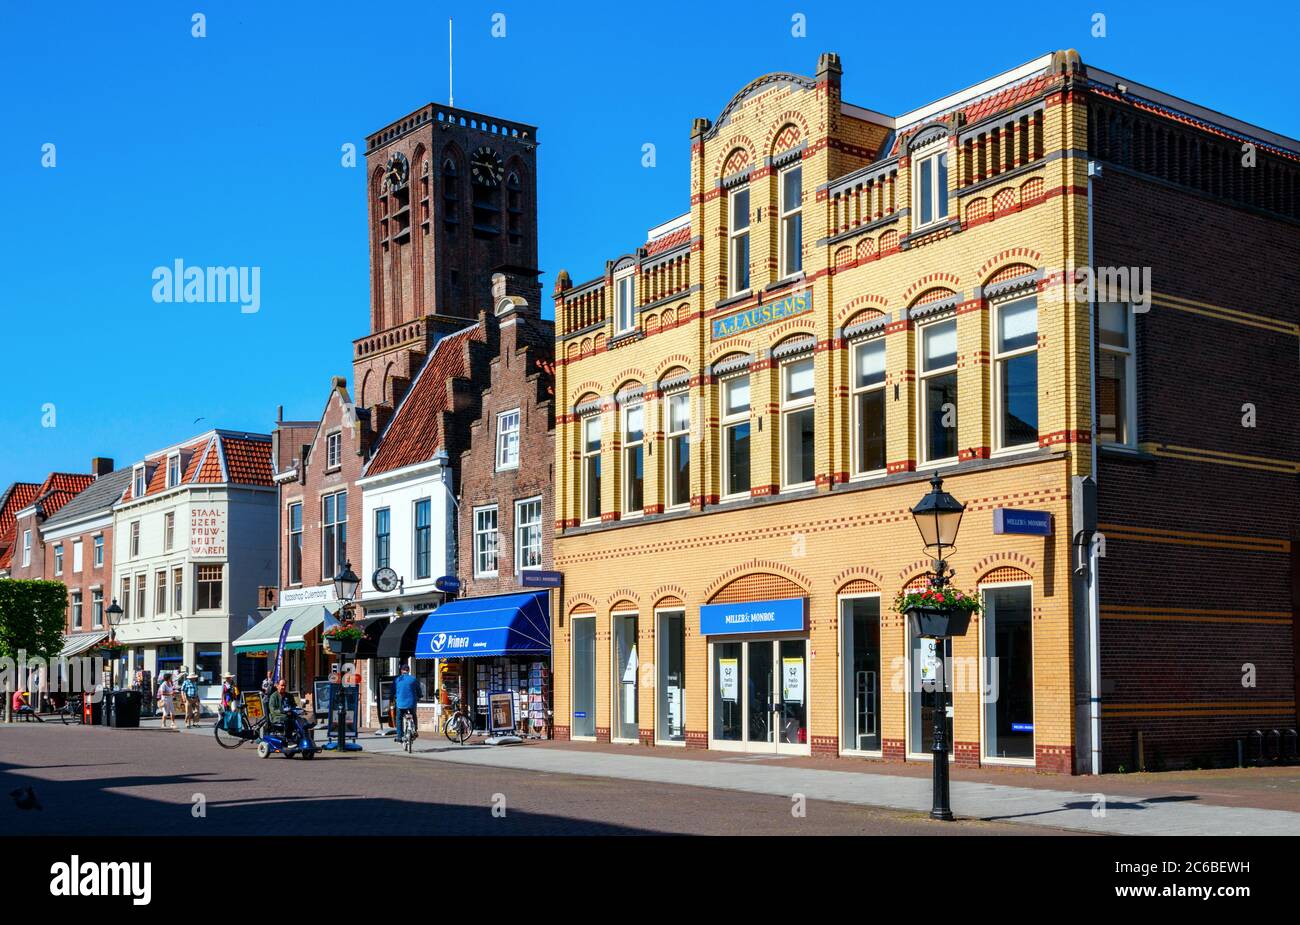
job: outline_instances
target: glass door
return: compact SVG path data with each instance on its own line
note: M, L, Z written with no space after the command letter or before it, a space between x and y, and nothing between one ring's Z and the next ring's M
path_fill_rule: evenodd
M774 743L774 723L776 683L772 641L746 642L746 703L748 718L746 742L751 746L763 746L762 750L770 749Z
M808 684L807 677L807 641L802 639L766 640L712 643L711 745L719 748L771 753L809 754L807 723Z
M951 667L951 639L945 640L942 651L934 639L911 636L911 675L909 713L909 753L918 756L929 756L934 743L934 691L939 667L938 652L943 651L944 704L946 717L945 738L949 754L953 754L953 709Z
M808 696L806 639L786 639L775 643L779 661L779 700L777 736L777 752L801 754L808 752L807 706Z
M638 742L638 693L637 614L612 614L614 663L612 672L613 716L613 738L619 741Z
M1034 759L1033 664L1032 651L1032 594L1030 585L985 588L984 593L985 607L982 631L985 673L984 757L991 759L1012 759L1030 761Z
M572 620L573 644L572 697L572 737L595 738L596 718L595 708L596 700L596 645L594 616L574 616Z
M684 722L685 674L685 614L681 611L669 611L658 614L657 641L657 740L663 742L685 742Z

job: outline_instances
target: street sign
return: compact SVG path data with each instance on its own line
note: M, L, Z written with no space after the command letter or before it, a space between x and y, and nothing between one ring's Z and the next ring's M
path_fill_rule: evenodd
M461 588L461 582L456 576L440 576L435 582L436 589L442 592L452 594L458 593Z
M563 573L558 571L531 569L523 569L520 573L520 585L526 587L557 588L561 586Z
M1052 535L1053 520L1051 512L1011 508L996 508L993 513L994 534L1018 534L1044 536Z

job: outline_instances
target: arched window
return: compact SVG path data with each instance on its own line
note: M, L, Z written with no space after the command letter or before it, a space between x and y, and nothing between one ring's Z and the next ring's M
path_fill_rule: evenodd
M520 229L523 212L522 199L522 185L518 173L513 171L508 176L506 181L507 213L508 228L510 244L518 244L522 238Z
M454 160L449 158L444 161L442 169L443 181L443 217L445 230L448 235L455 235L459 222L459 177L457 168Z

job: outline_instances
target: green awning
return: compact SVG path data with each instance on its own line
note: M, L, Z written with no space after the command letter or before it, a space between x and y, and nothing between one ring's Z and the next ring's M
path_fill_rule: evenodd
M337 622L334 617L340 606L338 601L324 603L315 603L280 607L233 642L234 653L274 652L278 645L282 629L286 621L292 621L284 648L289 650L305 649L305 638L308 633L322 626L334 626Z

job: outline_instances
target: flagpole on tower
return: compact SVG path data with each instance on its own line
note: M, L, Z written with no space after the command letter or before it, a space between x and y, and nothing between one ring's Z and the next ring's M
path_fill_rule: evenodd
M454 107L453 68L453 48L452 35L453 19L449 16L448 29L449 51L449 107Z

